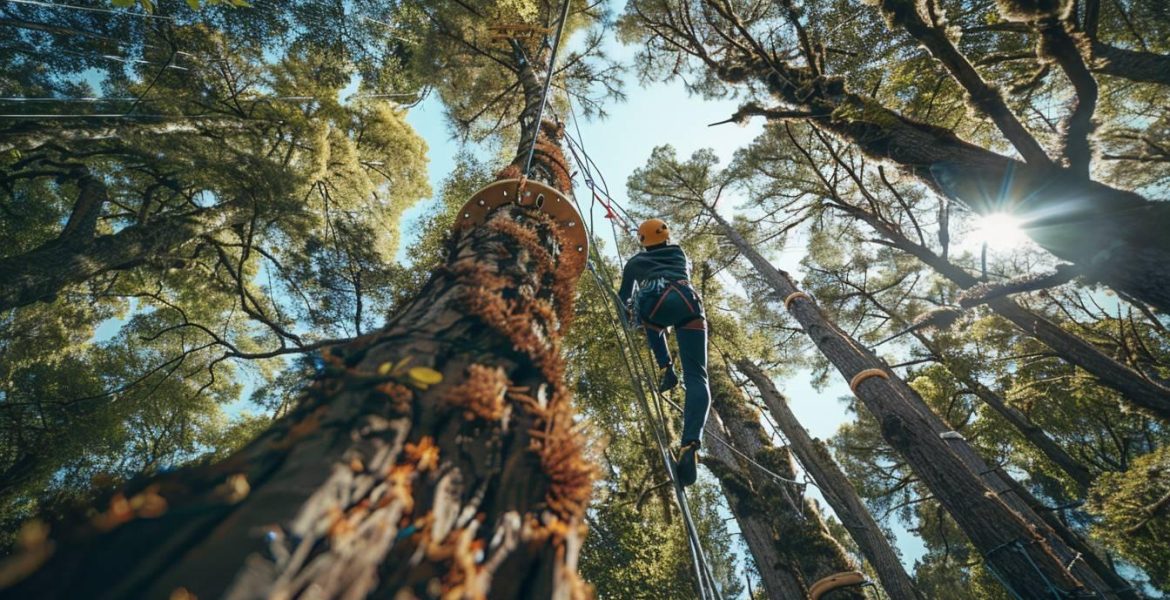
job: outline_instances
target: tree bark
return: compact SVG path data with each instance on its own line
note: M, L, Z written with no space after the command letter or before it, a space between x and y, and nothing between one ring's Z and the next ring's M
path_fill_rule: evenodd
M880 105L876 100L848 91L840 80L821 77L811 71L763 57L753 57L743 62L716 67L715 74L728 83L761 82L780 102L809 110L811 125L847 140L870 157L897 163L928 185L958 199L976 213L1011 212L1027 221L1026 231L1036 243L1056 256L1085 268L1088 275L1170 314L1170 237L1163 234L1170 229L1170 204L1151 201L1135 193L1109 187L1062 168L1025 164L962 140L950 130L910 119Z
M1092 70L1108 75L1139 82L1152 83L1170 86L1170 56L1149 52L1130 50L1094 41L1090 44L1092 57L1096 62Z
M945 18L939 19L943 24L929 24L919 11L920 4L911 0L878 0L877 5L890 24L902 27L936 59L943 65L955 80L968 94L971 102L993 121L1006 138L1030 165L1052 166L1052 161L1044 149L1016 116L998 90L987 83L952 41L946 30ZM936 6L926 10L939 10Z
M781 600L803 600L808 597L810 586L824 577L853 569L840 545L829 533L814 505L807 501L800 486L775 480L772 476L736 453L733 448L765 468L788 479L796 477L787 449L773 447L754 412L746 406L742 393L731 379L723 365L714 361L710 370L713 411L708 423L705 463L719 479L760 572L769 598ZM837 591L835 598L862 600L865 596L854 588Z
M559 346L576 279L575 253L560 254L555 226L532 210L509 206L458 240L450 260L386 328L325 354L329 366L294 413L227 461L146 481L114 496L106 510L52 542L57 551L45 565L16 587L0 592L2 597L171 597L181 588L201 598L322 597L437 597L440 593L511 598L579 596L586 590L573 570L593 468L581 456L583 442L572 421Z
M95 234L97 224L102 212L103 207L108 201L108 191L104 183L100 178L96 177L87 169L82 169L78 177L79 194L68 219L57 241L62 244L78 244L92 239Z
M1170 420L1170 389L1145 378L1136 371L1113 359L1090 343L1066 331L1058 325L1006 298L997 298L986 302L992 310L1047 346L1067 362L1083 369L1098 379L1102 384L1118 391L1125 400L1161 420ZM978 279L959 267L937 255L925 246L914 242L864 210L853 207L844 207L848 213L864 221L872 227L894 247L915 257L941 275L963 289L970 289L980 283Z
M888 315L892 320L913 333L926 350L960 382L965 386L977 397L1014 427L1017 431L1077 484L1079 492L1083 497L1094 479L1087 467L1068 453L1040 427L1034 424L1028 417L1005 401L1002 397L961 367L956 368L954 357L917 328L879 302L872 294L862 291L868 301Z
M915 391L898 378L876 356L830 322L807 296L802 296L787 275L769 264L749 243L714 210L707 211L731 241L782 299L808 336L851 385L855 393L880 424L883 439L906 459L909 466L944 507L1005 586L1021 597L1046 597L1057 591L1072 596L1116 598L1120 595L1083 561L1073 560L1077 554L1020 499L999 481L1006 476L987 467L973 450L929 409Z
M892 600L922 600L893 547L823 443L812 438L796 418L788 406L787 401L760 368L745 358L736 363L737 368L752 381L777 425L789 441L789 447L800 463L817 484L818 488L877 574L883 588Z
M754 494L750 487L751 480L729 447L716 442L708 443L703 462L719 480L732 513L735 517L761 578L767 598L774 600L806 600L805 590L800 581L789 569L779 552L768 515L758 506L753 506ZM718 411L712 411L705 427L707 440L712 440L714 436L727 437Z
M79 284L103 273L131 268L148 259L171 252L200 237L236 225L246 223L249 215L246 211L230 208L208 210L165 217L145 224L133 225L114 233L100 236L88 240L65 238L55 240L23 254L0 259L0 312L39 301L52 299L67 286Z
M94 142L117 138L128 133L145 136L153 136L183 134L197 134L211 130L230 132L244 129L251 124L243 118L212 114L205 117L185 117L186 120L144 119L128 122L123 117L95 117L81 118L66 127L33 121L24 122L0 131L0 153L16 149L26 151L37 149L49 143L67 144L81 142Z

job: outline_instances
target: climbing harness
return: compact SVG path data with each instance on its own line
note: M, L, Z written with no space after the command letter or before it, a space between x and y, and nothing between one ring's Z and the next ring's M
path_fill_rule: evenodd
M640 406L658 443L663 462L673 484L688 535L697 578L699 598L719 597L686 501L684 490L679 484L670 455L666 448L664 427L665 419L662 408L664 402L680 413L683 409L657 392L657 386L641 354L636 351L629 327L617 325L611 313L608 320L615 333L620 329L625 343L618 345ZM605 210L605 218L610 221L618 258L622 260L617 233L619 225L628 234L634 234L629 216L606 190L600 194L592 175L590 165L595 167L579 140L566 136L571 154L591 194L592 202L600 203ZM594 244L588 267L595 284L612 302L612 308L618 313L618 321L624 324L623 305L609 282L614 281ZM817 600L830 591L840 588L870 583L864 574L858 571L849 571L831 575L814 583L810 589L810 599ZM767 468L720 437L708 432L708 435L753 466L781 483L803 487L806 483L782 476ZM657 415L652 413L643 388L647 381L656 401ZM785 299L784 303L787 308L796 298L812 299L805 292L796 292ZM595 233L592 223L592 207L591 203L588 235L592 240ZM804 511L794 505L795 513L805 518ZM669 282L663 280L664 288L661 293L669 292ZM599 274L596 264L605 272ZM625 217L615 211L615 206ZM578 155L578 148L585 159ZM817 485L810 481L806 484Z
M587 267L594 283L607 297L607 320L617 339L624 366L631 381L635 397L654 437L663 466L674 489L676 502L680 510L695 573L698 596L701 600L720 600L722 597L715 583L715 579L704 552L698 530L690 511L684 488L679 483L672 455L669 449L665 427L666 417L662 407L664 398L657 392L658 386L653 374L639 352L630 328L623 325L622 304L611 284L612 276L594 244L590 244L591 254ZM603 194L610 202L605 202L595 186L588 165L581 160L570 141L569 147L578 167L585 176L594 201L601 201L608 214L617 216L612 198L607 191ZM617 240L617 219L610 219L616 250ZM647 387L655 401L653 410L647 396ZM595 232L590 226L588 235L592 240ZM597 264L603 272L599 274ZM614 311L618 316L615 320Z
M608 322L621 343L618 344L625 367L640 408L644 414L657 444L660 458L673 486L688 539L688 543L695 571L699 598L704 600L721 598L703 550L698 531L690 512L684 489L679 483L673 459L667 446L666 435L661 424L665 422L657 387L642 357L632 349L636 347L629 328L622 326L615 321L612 313L607 310ZM590 260L588 266L594 282L602 290L608 292L614 303L610 306L621 310L616 295L597 271L594 260ZM654 395L658 405L657 416L651 408L646 395L646 386ZM604 263L594 248L594 254L604 270ZM646 382L652 383L647 387Z

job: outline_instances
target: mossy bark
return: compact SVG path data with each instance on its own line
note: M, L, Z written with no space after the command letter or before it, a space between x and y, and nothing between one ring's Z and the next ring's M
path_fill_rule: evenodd
M862 554L874 569L883 588L892 600L922 600L902 565L897 553L823 443L811 437L788 407L787 402L763 371L749 360L737 361L737 368L752 381L777 425L789 441L791 450L815 482L828 503L857 544Z
M718 360L713 360L710 370L713 411L704 445L707 456L705 463L719 480L759 570L769 598L781 600L802 600L808 597L810 586L824 577L853 569L841 546L831 535L812 501L804 498L801 485L775 479L772 473L793 481L796 473L788 449L774 447L759 422L757 414L748 407L741 391ZM865 596L857 588L835 591L833 598L862 600ZM733 446L741 455L730 450Z
M21 555L0 569L0 598L389 598L582 598L591 594L575 570L594 470L573 417L560 348L585 254L569 246L561 228L536 208L505 205L489 215L487 222L452 238L449 259L383 329L324 352L325 367L292 412L227 460L134 483L69 523L31 529ZM570 194L557 127L537 122L530 108L540 101L533 64L518 62L526 97L521 140L537 139L538 156L530 177ZM529 149L523 145L501 178L517 177Z

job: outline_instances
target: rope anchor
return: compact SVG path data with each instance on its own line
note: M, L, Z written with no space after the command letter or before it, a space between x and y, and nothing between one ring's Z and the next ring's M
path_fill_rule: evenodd
M851 391L854 395L857 395L857 390L859 385L866 380L873 377L877 377L882 379L889 380L889 376L884 370L876 368L870 368L861 371L852 377L849 383Z

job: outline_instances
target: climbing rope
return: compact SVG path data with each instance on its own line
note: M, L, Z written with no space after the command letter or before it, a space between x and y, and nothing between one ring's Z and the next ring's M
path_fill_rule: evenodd
M570 111L577 134L577 139L566 132L565 137L576 165L581 172L586 186L595 200L607 210L606 219L611 221L611 228L619 261L625 262L617 238L618 225L633 240L636 229L632 226L633 216L613 198L607 189L596 189L596 183L599 178L605 187L605 180L596 164L585 150L580 138L580 133L575 112L570 103ZM710 432L705 434L721 443L750 464L778 482L798 486L817 485L810 481L799 481L779 475L733 446L730 442ZM619 309L619 316L625 313L621 310L620 301L611 285L599 280L597 283L605 294L613 298ZM677 412L682 414L682 408L668 399L655 394L655 398L659 403L663 400ZM597 248L593 227L592 214L590 214L588 233L592 247ZM603 270L607 270L605 263L597 256ZM597 169L597 180L593 176L592 169ZM655 391L657 379L653 378L653 382ZM579 203L576 207L581 210Z
M634 350L635 346L630 329L617 321L623 320L620 304L616 303L616 295L606 280L612 281L611 275L598 273L596 265L600 263L602 270L608 270L597 249L596 240L590 231L592 257L587 266L598 289L611 294L615 302L607 307L607 320L619 342L618 346L637 401L646 418L656 442L663 465L673 486L686 531L700 599L721 599L702 546L698 531L690 512L684 489L678 482L663 425L664 421L656 385L641 356ZM659 406L656 419L645 392L646 387L652 390ZM613 311L617 311L618 317L615 321Z

